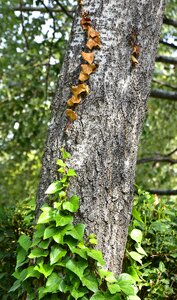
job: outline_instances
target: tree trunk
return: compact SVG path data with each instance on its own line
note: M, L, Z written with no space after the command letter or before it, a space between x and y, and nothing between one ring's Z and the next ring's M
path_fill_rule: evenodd
M45 200L44 193L49 184L57 178L56 161L60 154L60 148L64 146L66 150L70 152L72 156L70 164L77 172L78 176L70 188L71 192L79 195L81 199L80 212L76 219L87 224L87 232L97 234L98 248L103 251L108 268L117 274L121 272L128 226L130 220L132 205L134 177L136 161L138 140L146 110L146 104L149 92L152 73L162 20L164 0L84 0L82 9L78 9L73 23L68 51L59 78L59 85L52 106L53 118L49 127L48 138L46 144L37 204L38 209ZM89 78L90 93L82 101L77 108L78 120L74 122L65 130L67 121L65 112L67 100L71 97L71 85L78 85L78 77L82 61L80 53L85 50L86 35L80 25L81 10L88 12L95 30L99 31L101 38L101 49L95 51L95 61L99 66L95 73ZM137 41L140 46L139 64L135 66L131 61L132 49L133 45L130 41L130 36L134 36L136 31Z

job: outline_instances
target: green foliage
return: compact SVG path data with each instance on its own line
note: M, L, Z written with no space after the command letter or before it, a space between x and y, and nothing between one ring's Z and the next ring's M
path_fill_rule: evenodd
M16 266L13 276L17 278L10 290L10 294L14 294L21 298L26 297L29 299L65 299L69 300L76 299L86 300L89 299L96 300L107 299L114 300L125 299L129 300L134 299L140 299L136 296L137 290L134 279L131 275L124 273L116 277L110 271L106 270L104 260L100 251L93 248L97 242L94 234L92 234L84 241L85 228L84 224L74 224L74 213L78 211L79 207L79 197L74 195L68 199L67 188L72 177L77 176L74 170L68 168L66 160L70 155L62 148L62 158L56 162L60 166L59 171L61 178L49 186L46 192L49 196L49 204L45 203L41 209L42 212L38 219L37 224L34 229L34 234L31 240L29 233L22 233L18 240L18 246Z
M177 224L176 201L172 200L161 199L148 193L138 189L137 196L135 196L133 212L132 211L133 219L129 228L129 235L124 265L125 270L135 279L138 284L140 290L138 294L141 299L149 300L154 299L160 300L161 299L166 299L175 300L177 293L177 268L176 264L177 252Z
M14 280L9 274L13 274L12 273L15 267L16 255L17 245L17 241L19 238L19 250L21 249L18 254L18 265L23 258L25 253L23 250L28 248L31 242L29 236L33 235L32 234L33 222L34 217L35 203L34 199L27 200L23 201L15 207L8 208L8 209L1 205L0 208L0 270L0 299L4 300L12 298L8 295L8 291ZM17 299L15 294L13 300Z
M48 124L50 117L50 112L49 107L54 95L57 79L63 60L72 19L61 11L49 13L45 8L41 1L35 0L26 0L22 1L22 5L26 7L34 6L37 8L42 7L44 11L26 11L14 10L21 5L18 0L9 1L3 0L0 3L0 79L1 109L1 113L0 122L1 126L0 143L1 152L0 165L3 175L0 179L0 183L1 203L8 203L13 204L20 199L24 199L34 193L37 187L39 174L41 157ZM62 0L62 3L68 11L74 8L73 1L67 0ZM57 1L53 1L52 5L54 9L58 8Z

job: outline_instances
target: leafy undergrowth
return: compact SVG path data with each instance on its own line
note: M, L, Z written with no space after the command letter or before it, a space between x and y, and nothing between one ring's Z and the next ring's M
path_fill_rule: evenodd
M147 300L158 299L158 300L163 299L175 300L177 293L177 266L176 262L177 254L177 222L176 199L172 197L171 199L159 198L155 195L152 195L138 188L134 201L134 206L132 214L132 221L129 227L129 234L124 262L124 270L132 275L136 280L139 288L139 292L138 294L141 299Z

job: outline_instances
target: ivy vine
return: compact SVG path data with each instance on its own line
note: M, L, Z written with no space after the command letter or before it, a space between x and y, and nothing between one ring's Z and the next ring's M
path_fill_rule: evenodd
M43 299L48 299L55 300L59 299L72 300L76 299L85 300L107 300L105 299L116 300L124 299L131 300L140 300L136 295L137 289L135 284L135 280L131 275L124 273L117 277L111 272L106 269L105 262L101 252L95 248L97 241L94 233L90 234L86 239L85 234L85 224L74 224L74 215L79 209L79 198L76 194L71 197L67 197L67 190L70 184L71 178L77 176L75 170L67 167L67 161L70 157L70 154L61 148L62 158L57 160L58 170L60 174L60 179L52 183L45 192L50 200L41 207L42 212L39 217L36 225L34 229L34 234L32 239L26 234L22 234L18 240L17 259L16 268L13 275L16 279L9 292L17 291L19 299L26 299L30 300Z

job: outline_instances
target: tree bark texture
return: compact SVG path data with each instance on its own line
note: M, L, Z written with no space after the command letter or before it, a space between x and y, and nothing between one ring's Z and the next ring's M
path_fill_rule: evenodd
M57 178L56 161L60 154L60 148L63 147L73 155L69 165L76 170L78 175L72 182L69 192L80 195L81 201L80 213L75 217L86 224L88 233L94 232L97 236L99 249L103 251L108 268L116 273L121 273L122 263L127 235L127 230L131 214L133 194L134 175L136 162L138 139L145 115L147 98L149 93L152 73L162 20L164 0L84 0L82 10L88 11L92 21L93 27L100 32L101 40L101 49L95 51L95 61L99 66L95 73L89 78L90 94L85 97L76 109L78 120L72 123L66 131L66 102L71 96L71 85L78 85L78 78L82 61L80 53L88 50L85 46L86 42L85 35L80 25L80 18L81 12L78 8L72 27L68 51L59 78L59 85L52 106L53 117L49 129L45 150L37 204L38 209L45 200L44 193L49 184ZM129 42L132 31L136 31L138 42L141 48L139 63L136 67L132 66L131 59L132 47Z

